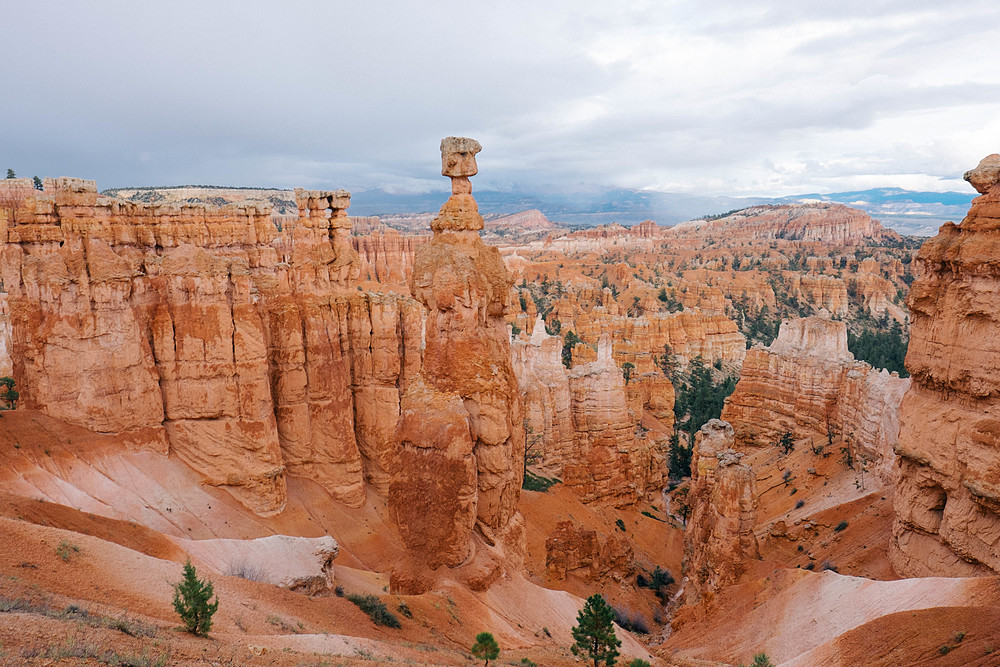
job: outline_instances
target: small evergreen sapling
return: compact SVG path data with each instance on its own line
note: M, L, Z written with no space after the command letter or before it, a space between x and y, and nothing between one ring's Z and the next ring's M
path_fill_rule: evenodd
M209 581L203 581L198 578L194 567L188 559L184 566L182 582L174 584L173 606L184 624L187 631L196 635L206 636L212 625L212 617L219 607L219 600L217 596L213 602L209 602L213 594L213 584Z
M476 658L485 660L484 667L487 667L490 660L494 660L499 657L500 649L491 633L487 632L481 632L476 635L475 642L470 650L471 654Z
M593 667L597 667L602 662L609 666L614 665L619 654L618 648L621 644L614 631L614 611L600 594L594 594L587 599L577 618L578 624L571 629L575 642L571 649L574 655L583 655L593 661Z

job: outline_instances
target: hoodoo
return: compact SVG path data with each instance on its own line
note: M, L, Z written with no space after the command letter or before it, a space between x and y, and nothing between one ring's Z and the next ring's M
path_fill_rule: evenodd
M757 346L747 352L739 382L723 409L722 418L730 422L743 446L773 446L786 430L796 438L811 438L823 441L835 434L885 480L889 482L895 473L893 449L899 429L899 404L911 381L855 359L847 346L846 323L821 317L808 317L782 321L777 339L768 347Z
M912 286L909 299L912 325L906 364L914 379L901 404L901 433L895 450L903 461L895 499L896 518L890 556L898 572L910 576L962 576L1000 573L1000 553L997 536L1000 529L1000 348L1000 242L1000 155L992 154L964 177L979 192L962 224L945 223L937 235L923 245L916 260L919 278Z
M452 194L432 223L433 239L416 251L411 286L413 296L427 308L424 325L425 348L422 371L402 397L400 449L389 490L390 514L419 565L403 566L394 573L394 588L410 591L422 587L411 567L474 564L471 585L483 588L502 574L502 560L523 553L523 522L516 509L521 487L524 450L523 407L512 365L508 329L503 317L509 305L511 281L497 249L486 245L478 234L484 225L471 191L470 177L477 173L476 155L482 148L474 139L450 137L441 142L442 174L452 179Z
M200 473L206 483L224 488L261 516L280 512L286 501L285 473L314 479L347 506L363 504L365 479L384 493L388 485L387 470L397 448L394 433L401 392L420 367L420 306L410 298L359 292L352 283L357 274L357 254L348 243L347 191L297 191L302 217L279 234L267 210L254 205L150 205L129 203L99 195L94 181L46 178L43 193L32 189L4 221L0 268L6 292L0 302L0 368L8 357L22 397L22 405L94 431L121 436L124 442L175 455Z
M751 467L741 462L744 455L734 450L734 431L729 423L713 418L697 432L692 462L692 488L689 495L691 515L685 532L683 572L685 579L685 601L697 602L704 596L733 583L747 570L751 561L759 558L759 549L754 531L756 520L755 476Z

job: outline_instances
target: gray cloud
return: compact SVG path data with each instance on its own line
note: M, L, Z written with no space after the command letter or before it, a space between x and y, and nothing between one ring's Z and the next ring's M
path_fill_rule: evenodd
M484 145L478 186L571 188L594 184L725 194L782 194L860 184L959 188L958 174L1000 145L1000 74L986 54L1000 37L1000 9L985 1L946 6L934 1L853 0L846 2L749 2L726 8L685 1L614 4L603 2L502 3L135 2L49 3L44 17L29 3L7 3L0 31L9 62L0 71L0 168L11 166L24 175L78 175L97 179L100 186L196 183L373 187L418 191L446 187L438 173L437 143L449 133L476 136Z

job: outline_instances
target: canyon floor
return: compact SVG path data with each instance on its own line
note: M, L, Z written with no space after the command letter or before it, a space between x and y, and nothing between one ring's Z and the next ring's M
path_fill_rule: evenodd
M18 410L0 416L0 535L5 548L0 551L0 649L7 664L48 664L60 658L77 665L164 659L170 664L348 665L393 662L435 665L465 665L476 633L490 630L502 645L501 663L518 664L523 657L543 665L575 664L569 633L582 598L600 589L612 603L627 605L652 619L660 606L653 594L616 575L592 582L571 573L564 581L547 577L545 540L559 521L570 519L601 534L623 533L646 570L658 565L679 573L684 531L655 501L626 511L585 505L559 483L546 492L523 492L520 507L528 527L525 575L506 578L483 593L447 581L421 596L389 595L387 566L404 551L386 522L385 504L374 494L362 509L346 509L311 481L289 478L289 507L269 520L252 515L226 493L203 485L194 471L174 459L143 451L127 451L111 437L94 434L34 412ZM891 501L879 488L857 489L857 476L831 457L817 456L803 445L787 458L768 448L753 455L762 494L759 530L762 558L743 581L698 606L674 610L673 625L652 623L649 635L619 631L625 656L644 656L655 664L720 665L746 661L763 650L781 665L998 664L991 653L1000 625L997 578L898 580L884 555L891 523ZM210 638L196 638L182 631L171 605L172 582L179 580L185 540L250 539L277 533L307 537L332 534L342 547L334 566L337 585L349 593L378 594L394 612L404 602L413 618L400 615L401 629L379 628L350 601L334 594L308 595L227 574L206 558L193 563L212 580L221 602ZM812 522L796 540L772 535L776 523ZM807 563L826 564L840 571L806 571Z

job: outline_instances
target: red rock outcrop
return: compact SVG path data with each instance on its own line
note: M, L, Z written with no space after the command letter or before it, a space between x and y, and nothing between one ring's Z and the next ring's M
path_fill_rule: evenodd
M509 303L511 282L497 249L485 245L477 232L483 227L468 177L476 174L475 154L481 149L472 139L450 137L442 141L442 174L452 178L453 193L432 223L433 239L416 251L411 286L414 297L426 306L424 363L419 376L402 395L399 455L390 478L389 512L408 548L430 569L472 562L480 542L496 548L496 554L487 554L485 581L499 577L503 558L523 553L523 524L516 509L521 487L524 451L523 409L511 360L509 333L503 318ZM415 586L397 575L396 586L409 590Z
M845 315L848 311L848 295L846 283L841 279L833 276L821 275L804 275L794 273L784 276L789 286L789 293L795 297L801 303L812 305L816 311L824 309L833 315Z
M668 235L682 238L692 236L726 235L729 242L744 240L780 239L822 243L829 245L855 245L875 240L900 240L898 234L886 228L862 211L838 204L810 203L811 204L769 205L748 208L734 214L711 220L696 220L679 224L669 230Z
M901 405L901 433L895 449L902 462L895 500L896 521L889 555L898 572L910 576L964 576L1000 573L1000 348L1000 301L997 296L1000 283L1000 169L1000 158L992 154L965 177L980 192L961 224L946 223L935 237L923 244L916 261L919 279L913 284L909 298L912 326L906 364L914 380Z
M10 314L8 305L6 292L0 292L0 377L11 376L13 372L13 368L11 354L11 329Z
M661 421L666 432L673 423L673 387L659 371L638 377L626 385L621 371L612 358L609 338L603 336L595 361L578 364L568 371L562 363L562 338L545 334L544 326L537 324L530 339L515 341L512 345L514 356L513 365L525 403L525 421L532 450L540 455L539 465L578 493L585 502L607 502L622 506L632 504L649 492L662 486L664 463L661 448L648 434L636 435L644 412Z
M755 476L751 467L739 461L744 455L733 450L734 440L733 428L726 422L713 419L706 423L696 435L692 461L692 486L687 498L692 512L685 531L683 566L685 602L694 604L705 596L733 583L748 569L749 562L760 557L755 533L756 515Z
M578 574L588 581L594 581L613 571L626 575L632 572L634 553L627 540L612 532L602 541L594 530L578 527L571 521L562 521L557 524L555 531L545 540L546 558L546 570L552 579L563 580L571 573Z
M733 425L741 445L771 445L787 430L797 437L826 438L830 430L838 434L887 479L892 474L893 450L899 428L898 407L909 381L854 359L847 347L847 331L845 323L818 317L782 321L778 337L770 347L756 347L748 351L736 389L726 402L722 417Z
M404 235L389 227L374 233L352 237L352 243L359 256L361 279L398 287L408 292L408 286L412 273L414 257L417 248L429 240L428 236Z
M568 326L587 342L596 342L603 335L607 335L613 342L615 357L639 365L638 357L644 354L650 358L663 353L664 345L669 345L673 353L691 359L700 355L707 361L718 359L740 363L746 353L746 340L733 321L723 315L706 315L695 309L676 313L653 313L639 317L629 317L607 314L597 310L576 315L575 328Z
M398 396L420 366L421 334L420 305L406 297L369 295L351 288L357 274L357 257L347 240L346 192L301 192L304 218L280 235L266 211L253 206L145 206L98 196L94 182L77 179L46 179L45 192L30 196L3 240L2 269L10 311L13 369L25 405L99 432L122 434L127 441L172 452L204 475L208 483L228 489L249 508L264 515L280 511L285 501L285 472L313 477L345 504L362 504L365 475L384 491L396 445L391 436L399 413Z

